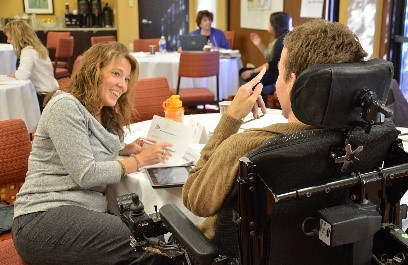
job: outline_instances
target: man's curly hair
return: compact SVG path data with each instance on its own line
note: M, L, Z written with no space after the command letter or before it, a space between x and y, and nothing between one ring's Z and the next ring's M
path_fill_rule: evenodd
M361 61L368 55L363 49L356 35L345 25L335 22L331 22L320 19L315 19L298 26L288 33L284 40L284 46L287 50L287 55L285 65L285 74L284 79L287 81L291 73L295 73L297 77L306 69L311 66L318 64L340 63L355 62Z

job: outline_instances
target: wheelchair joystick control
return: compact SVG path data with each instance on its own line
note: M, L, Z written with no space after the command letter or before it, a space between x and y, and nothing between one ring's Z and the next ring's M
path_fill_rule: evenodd
M135 193L132 197L132 205L129 207L131 215L134 216L139 216L144 214L144 207L142 203L141 203L138 195L136 194Z

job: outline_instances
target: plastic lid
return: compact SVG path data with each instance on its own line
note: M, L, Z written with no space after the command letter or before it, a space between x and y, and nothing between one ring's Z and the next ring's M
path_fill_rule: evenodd
M182 107L182 101L180 99L180 95L172 95L172 96L163 102L163 107L169 109L177 109Z

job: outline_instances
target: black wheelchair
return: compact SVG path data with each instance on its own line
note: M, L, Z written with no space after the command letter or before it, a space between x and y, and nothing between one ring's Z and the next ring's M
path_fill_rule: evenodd
M408 264L408 235L400 229L402 216L406 215L406 209L400 206L400 200L408 189L408 157L398 136L399 132L390 119L392 113L385 105L393 72L392 64L379 58L363 62L338 64L317 65L309 68L300 75L296 81L291 96L292 108L296 117L305 124L313 125L316 129L278 136L240 159L240 167L235 186L219 213L215 240L211 243L190 220L174 205L165 205L156 213L147 216L137 195L127 195L117 198L121 217L132 231L132 247L170 256L177 264L340 264ZM171 232L170 239L164 240L163 235Z

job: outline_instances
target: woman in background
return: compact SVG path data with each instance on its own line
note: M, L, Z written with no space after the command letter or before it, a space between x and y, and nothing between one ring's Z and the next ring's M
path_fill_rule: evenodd
M267 48L264 46L260 37L257 33L250 33L250 39L254 44L264 55L268 62L256 68L244 68L240 70L240 77L247 82L256 76L264 66L267 70L264 76L262 77L261 82L264 86L262 93L263 98L265 103L267 103L267 96L274 93L275 89L275 84L279 73L278 70L278 65L283 47L283 41L285 36L292 29L292 18L285 12L275 12L271 14L268 26L268 30L271 34L272 38Z
M130 230L118 216L107 214L106 186L117 183L128 174L148 165L164 162L170 155L165 149L170 143L156 143L142 149L143 141L137 140L129 144L124 144L124 131L122 126L130 124L131 112L132 88L138 76L138 65L124 44L114 43L93 45L85 54L70 83L70 93L58 92L47 105L43 112L35 135L26 179L16 198L13 227L13 240L17 251L24 261L31 265L39 264L80 265L105 264L167 264L168 258L143 251L135 251L130 245ZM127 157L121 160L116 160L119 153Z
M207 36L209 44L213 47L228 49L230 49L229 44L227 40L223 31L215 28L212 28L211 25L213 21L214 16L213 13L212 13L207 10L202 10L200 11L199 11L196 18L196 22L199 29L195 30L190 33L192 35L202 35Z
M8 76L21 80L30 80L34 86L39 100L40 107L42 110L42 102L47 93L57 90L59 87L58 81L54 78L53 67L46 48L39 39L31 26L24 21L20 20L16 20L7 23L3 30L4 33L7 37L7 42L11 44L13 47L17 57L16 71L14 73L10 73Z

